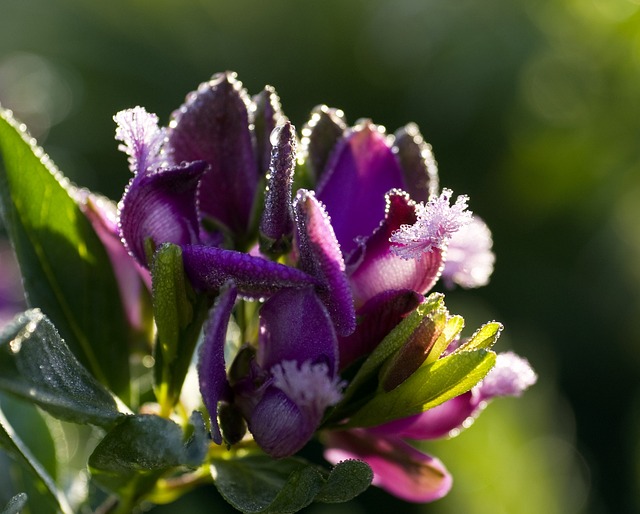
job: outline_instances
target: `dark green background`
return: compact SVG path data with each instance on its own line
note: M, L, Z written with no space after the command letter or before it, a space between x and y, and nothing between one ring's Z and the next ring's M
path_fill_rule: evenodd
M497 268L489 287L447 295L449 309L466 317L469 329L494 317L507 325L498 349L511 348L528 357L540 375L539 384L520 400L497 400L470 430L454 440L425 446L445 461L457 481L449 498L427 506L400 505L382 492L373 490L349 506L309 508L310 513L368 512L386 502L385 511L444 513L631 513L640 509L639 449L640 415L640 315L640 2L636 0L258 0L109 0L0 0L0 101L24 121L67 176L117 200L129 178L125 157L117 152L111 115L124 108L142 104L166 121L188 92L217 71L234 70L253 94L269 83L278 90L287 116L300 128L314 105L324 103L344 110L350 122L366 116L392 131L410 121L418 122L438 161L442 185L471 196L471 208L488 222L494 233ZM206 490L189 500L191 512L224 512L212 492Z

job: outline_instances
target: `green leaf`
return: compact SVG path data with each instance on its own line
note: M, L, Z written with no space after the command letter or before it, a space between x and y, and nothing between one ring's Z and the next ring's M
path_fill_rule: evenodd
M503 325L501 323L493 321L485 324L474 333L472 337L456 350L456 352L467 351L477 349L490 349L498 339L503 329Z
M324 485L324 478L316 468L299 459L292 458L276 460L264 455L255 455L242 458L226 460L217 459L212 462L212 474L219 492L235 508L246 514L269 513L294 513L309 505Z
M201 328L208 311L209 300L203 296L196 297L184 275L182 251L178 245L164 244L158 248L154 255L152 266L153 300L154 314L157 326L157 342L155 351L156 363L156 395L165 412L169 412L178 398L194 352Z
M349 501L364 491L370 485L373 475L371 468L364 461L348 460L340 463L330 472L298 458L275 460L265 455L251 455L240 458L230 459L214 459L211 467L216 487L224 498L237 509L246 514L269 513L294 513L309 505L313 501L328 503L337 503Z
M464 327L464 320L461 316L457 315L451 317L447 320L443 330L433 346L425 362L427 364L431 363L439 359L442 354L457 335L461 332Z
M24 493L19 493L12 498L5 506L1 512L0 510L0 514L19 514L26 504L28 499L27 495Z
M421 413L469 390L481 380L495 364L496 354L490 351L482 349L451 354L422 367L396 388L388 392L379 391L373 398L351 417L346 427L364 427L373 426Z
M88 423L105 427L110 425L121 415L117 410L115 400L107 390L88 373L71 352L49 320L37 308L26 312L14 319L0 334L0 389L36 404L55 417L77 423Z
M370 467L364 462L356 460L347 460L339 463L333 468L328 477L325 484L314 500L325 503L340 503L349 501L365 491L370 485L373 478L373 473Z
M180 427L172 421L153 415L138 415L126 417L108 433L97 446L89 459L89 465L93 478L100 484L115 492L137 497L149 490L163 473L176 466L200 464L195 462L193 448L184 444L184 435Z
M0 446L4 448L18 463L25 467L34 479L43 486L46 495L51 503L56 506L57 510L65 514L73 514L72 510L63 494L58 489L53 480L41 464L33 455L29 449L20 438L6 418L2 410L0 410Z
M426 315L447 314L443 301L443 294L433 293L412 312L408 315L388 334L363 363L345 391L341 400L329 414L328 421L339 421L350 413L354 399L358 402L358 396L364 395L369 396L377 387L377 377L382 367L405 343L418 327Z
M122 397L128 396L129 376L128 344L130 335L116 280L106 250L91 225L73 198L74 190L55 168L49 159L13 118L10 112L0 108L0 213L13 244L24 280L24 285L30 306L41 308L52 320L75 355L96 378Z

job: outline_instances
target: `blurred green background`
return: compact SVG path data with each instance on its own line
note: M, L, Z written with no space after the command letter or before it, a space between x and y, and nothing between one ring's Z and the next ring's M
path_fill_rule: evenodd
M640 0L267 0L109 0L0 0L0 102L24 121L66 175L76 182L118 200L129 177L125 157L117 152L112 114L124 108L142 104L165 121L187 94L216 71L235 70L252 94L268 83L278 89L286 114L299 128L319 102L343 109L351 122L366 116L392 131L410 121L417 122L438 159L442 185L471 196L471 209L483 217L493 229L497 264L489 287L446 295L449 309L464 316L470 329L491 318L507 325L499 346L527 356L539 373L539 383L520 400L497 400L470 429L456 439L424 446L444 461L455 477L454 489L446 499L430 505L403 505L375 488L354 502L338 507L311 506L311 514L381 512L499 514L615 514L640 512L640 105ZM205 489L173 506L158 508L153 512L231 512L212 490Z

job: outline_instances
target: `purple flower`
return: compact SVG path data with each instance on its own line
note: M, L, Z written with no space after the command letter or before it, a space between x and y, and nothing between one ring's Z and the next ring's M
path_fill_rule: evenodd
M20 272L12 250L9 245L5 240L0 240L0 329L10 321L17 314L26 308L20 277Z
M184 271L197 294L216 297L204 327L198 362L199 388L211 419L213 442L235 444L247 426L257 444L270 456L281 459L299 451L350 399L348 392L341 404L345 381L363 360L408 316L429 303L425 296L443 275L445 283L473 287L486 283L492 270L491 235L486 226L467 209L468 198L460 195L452 205L452 190L438 191L437 169L431 151L413 123L391 135L367 120L348 128L340 111L319 106L302 132L302 167L298 167L296 130L281 113L276 93L269 87L252 99L232 74L226 72L201 85L173 115L167 129L158 127L158 117L139 107L116 114L117 136L134 175L119 205L119 230L127 248L141 266L148 268L156 248L166 242L181 246ZM349 456L363 459L373 467L376 484L409 501L431 501L448 493L452 479L441 462L409 446L404 439L428 439L448 435L472 419L494 396L517 395L536 380L527 362L505 353L484 381L470 390L428 411L371 428L326 432L327 458L335 462ZM384 369L377 376L386 392L406 380L437 346L432 361L444 350L439 342L449 315L439 311L437 320L425 316L400 350L385 357ZM242 348L225 363L226 329L232 321L240 327ZM346 407L345 412L357 412L361 404ZM346 422L338 413L330 423ZM294 192L296 182L307 186ZM247 312L258 313L248 321Z

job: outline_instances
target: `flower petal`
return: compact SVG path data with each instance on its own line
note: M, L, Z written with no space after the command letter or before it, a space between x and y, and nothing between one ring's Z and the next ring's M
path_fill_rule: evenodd
M473 393L469 391L422 413L416 415L386 423L382 425L368 429L372 434L387 435L417 440L431 440L454 435L456 431L469 425L472 420L480 412L481 408Z
M404 175L407 191L413 200L420 202L426 202L432 196L437 195L438 187L438 169L430 145L425 142L416 124L411 123L396 131L394 143L392 148L397 155Z
M151 174L138 174L131 181L119 205L118 222L121 235L128 249L142 266L148 267L148 257L145 250L146 239L150 239L155 247L167 242L181 245L197 242L199 229L196 196L198 183L207 165L201 160L189 164L163 169Z
M293 214L291 194L296 154L296 144L295 128L287 122L274 130L271 137L273 145L265 195L265 203L260 225L261 242L260 247L262 253L280 255L290 251L293 234Z
M465 288L479 287L487 284L493 271L495 256L492 251L492 236L488 227L481 219L474 217L471 223L464 226L453 234L448 245L446 261L442 274L442 278L446 286L450 288L457 284Z
M320 105L313 109L310 119L304 127L302 131L302 142L303 152L306 156L306 162L308 167L308 171L313 183L317 183L324 174L328 160L337 143L344 134L347 127L344 117L344 113L340 110L330 108L325 105Z
M240 294L246 297L257 299L268 296L283 288L299 288L317 284L317 280L300 270L259 257L236 251L201 245L185 245L183 249L183 260L186 272L193 286L197 289L208 291L215 291L231 279L236 285Z
M148 270L141 267L138 263L128 252L122 242L117 225L117 208L111 201L87 191L80 191L79 205L82 211L91 223L97 235L107 251L118 285L124 309L131 326L138 330L144 330L143 324L145 319L143 296L151 291L151 277Z
M261 177L268 170L271 160L272 145L270 137L273 130L279 125L283 124L286 120L281 107L280 100L274 88L270 86L266 86L261 92L252 98L252 103L254 108L250 114L252 124L254 129L259 167L259 173Z
M412 290L422 295L431 289L440 275L443 264L443 251L438 248L423 253L416 259L407 260L395 254L392 250L392 244L389 239L400 226L413 224L416 220L415 206L406 193L396 190L387 194L387 209L385 219L371 236L363 242L359 250L350 256L351 264L347 266L355 302L358 307L375 296L385 291L402 290Z
M303 447L313 435L320 420L310 419L301 408L282 391L275 387L268 387L264 394L248 418L248 426L256 442L266 453L275 458L282 458L292 455Z
M229 388L225 370L224 349L227 328L237 294L234 286L230 285L222 290L214 306L210 311L209 318L204 327L204 338L199 352L198 369L199 384L204 403L210 415L212 438L217 444L222 444L222 435L217 421L218 402L223 399Z
M345 271L345 265L341 251L330 221L323 206L315 197L313 193L305 190L299 190L294 203L300 257L299 268L318 279L321 284L317 289L318 295L326 307L335 325L337 333L342 336L348 336L355 328L355 312L353 300L348 280Z
M313 364L322 363L327 364L330 377L336 376L338 353L336 335L328 313L312 288L288 289L278 292L265 302L260 311L260 336L257 360L261 367L268 370L284 361L292 360L301 364L307 361Z
M497 355L496 364L482 381L475 389L480 401L486 401L498 396L519 396L537 381L537 376L527 360L512 352L502 352Z
M444 497L449 491L452 485L452 478L440 460L425 454L419 451L398 438L375 436L364 430L334 431L326 437L325 458L330 462L335 463L348 459L357 459L365 461L372 469L374 473L373 484L404 500L414 502L430 502Z
M401 168L387 141L386 137L379 128L369 122L363 122L351 130L338 142L327 165L325 173L317 188L318 199L322 201L332 219L337 238L345 255L356 247L355 238L369 235L384 217L385 207L383 197L391 188L404 188L404 180Z
M248 227L256 189L259 179L257 160L254 151L253 136L249 128L248 109L249 97L234 73L217 74L208 82L201 84L197 91L188 95L186 102L173 116L168 135L168 153L174 162L205 160L210 166L203 178L199 193L199 202L202 213L234 234L244 234Z

